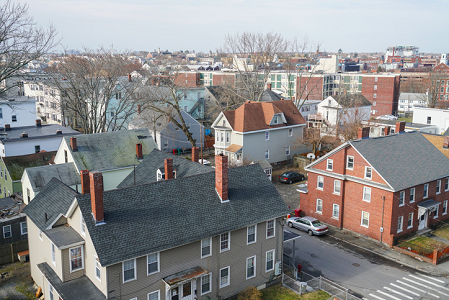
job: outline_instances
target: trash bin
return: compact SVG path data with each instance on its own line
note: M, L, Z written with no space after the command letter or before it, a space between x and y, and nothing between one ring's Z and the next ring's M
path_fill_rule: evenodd
M178 155L181 155L182 154L182 150L183 149L179 148L176 150L178 151Z
M301 293L305 293L307 288L307 282L300 282L301 292Z
M295 214L296 217L300 217L302 210L303 209L296 209L294 210Z
M177 153L177 149L173 149L172 152L173 150L173 155L176 155Z

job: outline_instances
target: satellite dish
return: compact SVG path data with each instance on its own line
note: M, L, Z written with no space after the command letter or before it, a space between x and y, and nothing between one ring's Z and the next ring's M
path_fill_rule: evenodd
M316 156L312 153L308 153L307 156L307 158L312 159L316 158L314 157Z

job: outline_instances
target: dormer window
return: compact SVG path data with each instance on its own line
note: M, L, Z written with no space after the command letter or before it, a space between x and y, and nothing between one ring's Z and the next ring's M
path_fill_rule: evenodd
M163 173L159 168L157 171L157 181L160 181L165 180L165 170ZM176 170L173 170L173 178L176 178Z
M278 116L276 115L274 115L273 120L273 124L278 124Z

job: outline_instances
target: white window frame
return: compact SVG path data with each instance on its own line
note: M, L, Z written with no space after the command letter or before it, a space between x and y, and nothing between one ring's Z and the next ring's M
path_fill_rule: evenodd
M449 191L449 177L447 177L445 183L445 191Z
M269 134L270 132L269 131L265 131L265 140L268 141L269 139Z
M436 190L436 194L440 194L441 192L441 179L439 179L438 181L437 179Z
M231 232L226 232L228 233L220 234L220 253L230 250L230 244L231 236ZM227 234L227 248L222 248L222 236L225 234Z
M439 205L436 206L436 211L435 209L433 218L435 219L439 217Z
M80 230L82 235L85 236L86 236L86 224L84 219L82 213L80 213Z
M154 253L148 254L146 258L147 266L147 276L161 272L160 271L160 252L156 252ZM149 258L150 254L151 256L155 255L156 254L157 259L156 264L157 262L157 270L150 273L149 270ZM152 264L154 263L153 261Z
M368 180L372 180L372 167L366 166L365 167L365 171L364 178ZM368 169L369 171L369 177L368 174Z
M55 299L54 296L54 287L50 284L52 283L48 282L49 292L49 300L53 300Z
M275 219L271 219L273 220L268 220L266 223L266 239L267 239L275 237L276 223ZM273 233L270 237L268 234L269 224L269 222L272 222L273 225L272 229L273 227Z
M246 259L246 280L256 277L256 255L249 257ZM251 259L253 259L254 275L250 277L248 277L248 261Z
M287 147L286 148L286 154L285 152L286 156L288 156L290 155L290 146L289 146Z
M398 218L397 229L397 233L399 233L403 231L403 216L399 216Z
M94 257L94 273L96 278L101 282L101 265L99 261L98 262L98 258L95 254ZM100 275L98 278L97 273L97 268L98 270Z
M446 215L447 213L448 200L444 200L443 203L443 210L442 215Z
M399 196L399 207L401 207L405 205L405 191L400 191Z
M317 189L319 190L323 190L324 188L324 177L320 175L318 175L317 178ZM321 182L321 186L320 188L320 184Z
M210 257L212 254L212 237L204 239L201 240L201 258L203 258ZM209 254L203 255L203 248L204 248L208 247L203 246L203 242L205 241L208 240L209 242Z
M265 150L265 159L269 159L269 150L267 150L269 149Z
M362 199L363 201L370 202L371 198L371 188L369 187L364 186L363 188L363 192ZM365 195L369 195L369 199L367 199L366 200Z
M3 227L3 237L4 239L9 238L13 237L12 236L12 232L11 225L6 225L4 226ZM8 230L9 235L10 236L6 237L6 228L9 228L9 232Z
M229 143L230 141L230 132L228 131L226 131L226 143Z
M125 283L130 282L136 280L137 280L136 263L136 259L134 258L122 262L122 283ZM129 262L127 261L133 261L134 266L133 267L134 273L134 277L125 281L124 271L125 273L124 266L125 262Z
M327 159L326 170L331 171L333 171L333 159Z
M52 263L56 266L56 247L52 242L51 244L51 259Z
M415 201L415 189L414 187L410 189L410 195L409 197L410 203L414 203Z
M253 244L257 242L257 224L249 226L247 228L247 245ZM249 229L250 227L254 227L254 241L250 242L248 242L249 234Z
M334 189L333 193L337 195L340 195L341 191L341 181L339 180L334 180Z
M70 273L85 269L84 268L84 249L83 245L82 245L70 248L69 249L69 259L70 269ZM74 270L72 268L72 258L71 249L81 248L81 267Z
M347 155L346 164L346 169L351 170L355 169L354 168L354 156ZM352 159L352 167L349 167L349 160Z
M339 204L333 204L332 217L334 219L338 220L339 218L339 212L340 208ZM335 214L336 210L337 207L337 214Z
M369 228L369 214L370 216L369 212L363 211L362 210L361 219L361 225L362 227ZM365 226L364 222L365 218L364 220L364 214L367 214L367 223Z
M423 191L423 199L424 199L428 198L429 190L429 183L425 183L427 184L424 184Z
M407 227L407 229L413 228L413 217L414 213L412 212L408 214ZM408 224L411 219L411 223L409 226Z
M316 213L321 214L323 213L323 200L321 199L317 199L316 204Z
M274 270L275 266L275 249L271 249L273 250L266 251L266 259L265 268L265 272L269 272ZM272 268L268 269L268 254L271 253L272 253Z
M204 295L209 293L212 292L212 273L207 273L209 274L205 274L201 276L200 286L201 290L201 295ZM207 291L203 291L203 277L206 277L206 275L209 279L209 290Z
M288 131L288 135L290 138L293 134L293 128L289 128Z
M23 235L27 234L27 222L25 221L26 222L21 222L20 225L21 231L21 235ZM25 229L26 232L24 232L24 227Z
M219 272L220 272L219 275L219 287L222 288L223 288L230 285L230 266L226 266L228 267L221 268ZM223 277L222 276L222 270L225 270L223 269L228 269L228 273L226 277L227 280L225 284L222 284L222 278L225 278Z
M147 294L147 300L149 299L150 295L157 293L157 300L160 300L160 290L156 290L158 291L151 292Z

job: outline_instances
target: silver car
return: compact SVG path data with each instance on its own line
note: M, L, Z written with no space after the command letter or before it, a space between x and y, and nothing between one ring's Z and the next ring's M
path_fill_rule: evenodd
M327 233L328 231L328 227L316 219L312 217L304 217L302 218L298 217L294 217L292 218L288 218L287 220L287 224L290 228L294 228L293 227L306 232L311 236L314 235L322 235Z

